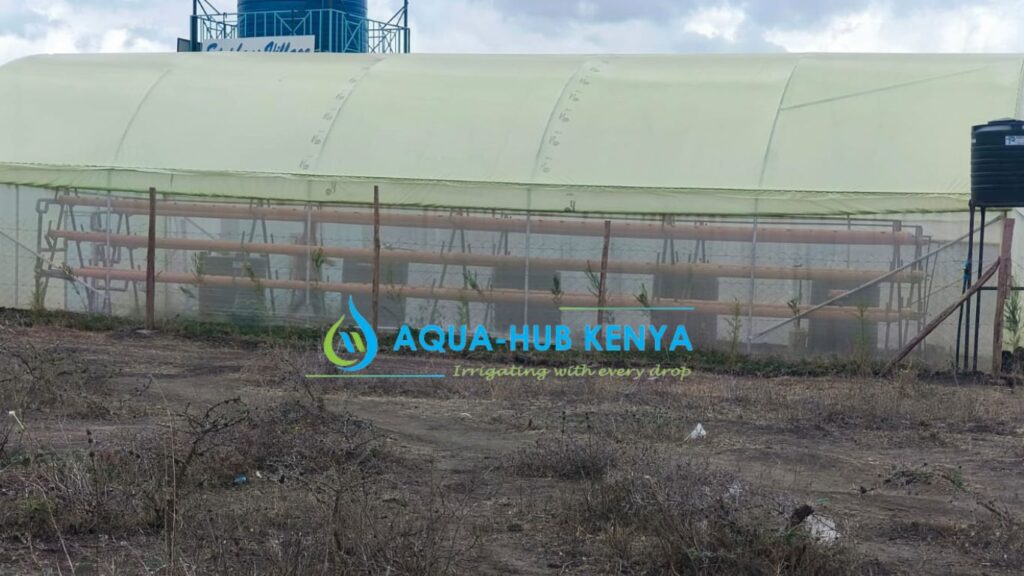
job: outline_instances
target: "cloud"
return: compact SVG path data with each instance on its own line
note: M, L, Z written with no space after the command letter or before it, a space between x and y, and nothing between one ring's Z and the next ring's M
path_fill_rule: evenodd
M744 10L725 5L714 7L698 9L687 19L683 29L687 32L694 33L709 39L721 38L729 42L735 42L738 30L746 18L746 14Z
M1023 2L1016 1L940 7L928 6L912 10L897 10L893 4L874 3L859 10L835 14L828 18L821 27L810 29L780 26L765 31L765 39L790 51L839 52L1010 52L1024 50L1024 38L1018 33L1024 24Z
M187 33L188 13L182 2L145 2L134 0L111 2L88 0L73 3L61 0L43 0L32 4L0 0L0 20L6 23L4 29L0 30L0 62L37 53L116 52L174 51L174 32Z
M414 4L411 11L414 50L431 52L534 53L635 53L752 51L779 50L755 35L744 37L740 35L746 19L745 9L739 4L724 3L674 2L659 0L637 0L630 2L607 0L515 0L445 0L443 10L426 11Z
M493 0L411 0L412 48L418 52L537 53L748 52L781 51L936 51L1024 51L1024 36L1016 31L1024 28L1024 0ZM22 0L0 0L0 63L27 54L46 52L174 51L175 38L187 36L191 4L185 0L38 0L30 4ZM386 21L402 4L402 0L368 0L371 17ZM213 0L222 10L233 11L237 0Z

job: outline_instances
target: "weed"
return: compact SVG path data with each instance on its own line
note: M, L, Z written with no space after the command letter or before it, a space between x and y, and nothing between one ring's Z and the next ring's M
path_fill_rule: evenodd
M634 298L640 306L645 307L650 307L651 305L648 294L645 284L641 283L640 291L636 294L634 294Z
M603 477L615 463L616 451L607 441L591 435L581 438L564 432L557 436L546 436L539 438L533 446L521 449L513 454L509 464L515 474L525 477L551 477L567 480L594 479Z
M552 285L551 292L553 296L553 302L556 307L560 306L564 293L562 288L560 276L558 274L554 274L552 278Z
M743 325L741 304L735 300L731 308L731 314L726 319L729 341L729 348L728 353L731 360L735 361L738 353L738 347Z
M31 411L50 410L66 416L104 418L111 416L111 405L106 384L115 371L107 364L100 364L85 358L61 345L39 346L30 341L12 340L0 343L0 405L19 411Z
M869 322L868 311L869 305L861 299L856 306L856 316L858 329L854 344L854 352L853 357L859 373L865 375L870 373L870 368L874 350L873 342L869 332L873 328L873 324Z
M206 271L206 260L209 253L203 252L195 252L191 255L194 281L197 285L201 284Z
M314 277L318 280L320 279L324 265L328 262L324 252L323 247L317 247L317 249L312 252L310 256L313 267L315 272Z
M591 552L621 572L717 575L748 574L792 574L796 575L853 574L856 568L846 547L817 540L797 522L790 520L794 504L745 484L731 475L701 463L668 461L648 454L627 463L606 479L585 484L582 489L564 495L559 516L584 553Z

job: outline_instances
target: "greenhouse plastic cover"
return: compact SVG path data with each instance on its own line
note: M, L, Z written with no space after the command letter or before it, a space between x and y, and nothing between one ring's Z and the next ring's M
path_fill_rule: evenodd
M151 188L181 194L345 203L371 202L373 184L380 184L383 204L487 209L664 214L852 214L966 210L969 187L970 126L1019 114L1023 57L1012 55L746 55L554 56L263 54L127 54L29 57L0 66L0 183L142 192Z

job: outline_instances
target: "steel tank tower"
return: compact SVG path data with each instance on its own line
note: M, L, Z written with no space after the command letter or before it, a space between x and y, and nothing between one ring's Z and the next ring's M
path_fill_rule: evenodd
M208 0L193 0L193 12L190 25L190 38L179 40L179 51L308 52L357 53L406 53L410 51L410 36L408 24L408 0L387 20L375 20L368 16L367 0L237 0L236 12L222 12Z

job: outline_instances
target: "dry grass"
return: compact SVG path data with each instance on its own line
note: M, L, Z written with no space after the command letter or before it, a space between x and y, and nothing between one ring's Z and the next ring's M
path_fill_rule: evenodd
M655 455L647 454L636 457L603 480L589 483L563 497L558 515L582 558L595 556L599 559L592 568L608 572L646 574L723 575L747 574L838 575L859 573L848 546L818 540L805 529L806 524L790 519L797 508L796 503L748 485L733 476L706 464L687 461L667 461Z
M556 428L560 425L561 413L571 407L572 414L590 414L589 421L570 414L568 429L582 431L589 429L617 440L674 441L685 437L695 422L736 422L797 431L806 429L902 431L911 430L959 433L970 432L1012 434L1024 417L1024 399L1009 389L924 382L913 379L898 381L874 379L791 379L759 380L700 374L684 381L649 381L624 383L613 379L596 380L585 384L554 380L542 384L513 385L488 397L513 406L512 427Z
M559 435L544 436L538 439L534 445L519 450L509 458L509 467L516 475L524 477L557 478L564 480L597 479L603 477L615 463L618 457L618 449L591 435L580 437L563 433Z
M24 431L9 417L0 423L0 572L57 574L457 574L560 570L571 574L861 574L958 572L1014 574L1024 565L1024 538L1018 502L1007 498L1008 509L987 499L1007 492L1017 463L1024 399L1007 389L919 380L905 372L893 380L802 378L760 379L698 373L682 381L602 378L492 381L450 378L443 382L315 381L301 375L331 371L316 352L276 346L213 349L200 366L195 342L97 338L72 350L48 347L43 336L5 342L0 352L0 392L27 414ZM841 523L838 545L818 541L792 514L807 501ZM428 359L384 355L378 360L387 372L447 370ZM146 391L138 359L140 366L168 377ZM684 441L698 421L710 434L703 442ZM96 359L114 371L89 368Z
M274 404L252 408L238 398L228 398L201 408L190 406L166 418L158 428L113 436L100 443L87 431L86 449L54 451L34 440L32 427L14 432L15 440L0 456L0 547L26 543L30 552L49 542L63 551L57 558L33 559L38 571L84 568L98 573L205 574L310 574L314 573L439 575L454 573L472 550L477 536L466 519L472 506L469 496L456 497L436 485L405 482L422 466L394 452L370 423L325 409L322 396L314 389L292 387ZM131 541L130 548L95 554L74 544L97 539Z
M109 364L92 362L78 353L58 345L38 345L28 341L6 339L0 342L0 405L7 410L42 412L57 416L101 419L108 418L117 412L117 407L123 407L124 399L120 398L114 403L107 381L115 374Z

